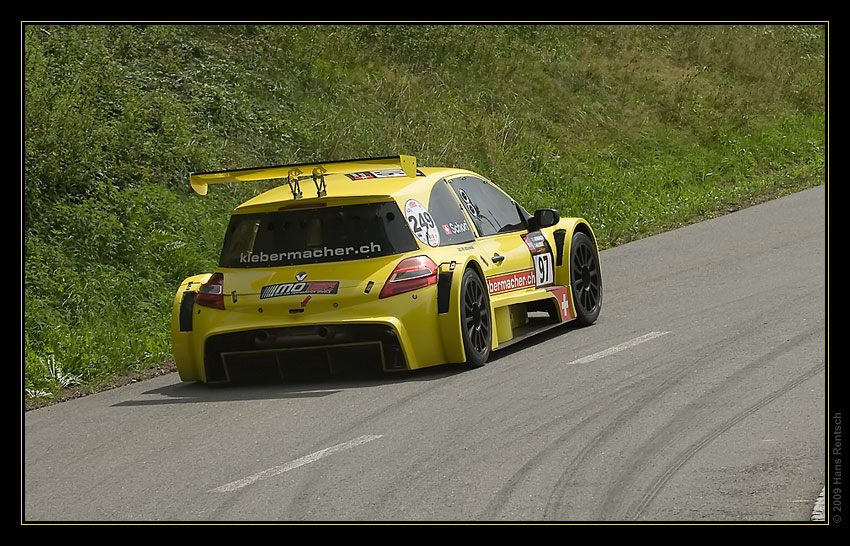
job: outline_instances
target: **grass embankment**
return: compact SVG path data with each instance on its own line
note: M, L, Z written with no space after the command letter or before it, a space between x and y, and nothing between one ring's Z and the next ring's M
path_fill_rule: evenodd
M203 199L190 192L187 173L193 171L407 153L417 156L421 164L467 167L489 176L530 209L548 206L590 219L604 248L775 195L825 182L825 29L821 26L332 26L25 26L23 31L24 93L24 255L23 380L27 398L49 397L74 384L97 390L113 376L165 367L170 356L169 313L174 289L185 276L213 269L230 209L260 188L251 185L220 187Z

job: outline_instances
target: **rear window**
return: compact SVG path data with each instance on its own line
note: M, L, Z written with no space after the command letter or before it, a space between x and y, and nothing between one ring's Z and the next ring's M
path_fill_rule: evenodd
M345 261L391 255L416 250L418 246L395 202L385 202L251 214L236 214L232 216L226 233L219 266L232 268L269 267Z

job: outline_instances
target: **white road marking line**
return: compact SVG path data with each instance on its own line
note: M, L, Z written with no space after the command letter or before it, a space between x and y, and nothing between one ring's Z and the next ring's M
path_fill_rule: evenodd
M358 438L318 451L282 465L276 466L239 480L231 482L211 490L211 492L231 492L242 488L252 484L258 481L270 478L311 463L335 453L359 446L382 437L382 435L365 435Z
M647 341L660 337L669 333L666 331L664 332L651 332L607 349L570 362L569 365L576 364L585 364L631 348Z
M825 521L825 487L824 487L816 500L811 517L811 521Z

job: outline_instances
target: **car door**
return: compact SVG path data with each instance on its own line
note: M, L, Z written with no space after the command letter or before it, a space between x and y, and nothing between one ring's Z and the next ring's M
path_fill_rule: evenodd
M542 273L535 274L536 259L532 249L540 243L535 234L529 234L527 228L527 213L495 185L478 177L466 175L453 178L449 181L451 187L466 210L476 230L478 246L484 260L484 270L488 291L494 299L506 293L530 289L552 283L551 265L544 269Z

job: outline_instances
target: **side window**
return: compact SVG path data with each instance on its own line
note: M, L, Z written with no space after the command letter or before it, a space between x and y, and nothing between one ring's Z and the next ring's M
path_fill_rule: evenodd
M439 246L445 246L474 241L474 234L457 201L452 194L445 181L441 180L435 184L430 194L428 210L435 223L440 235Z
M460 200L464 204L480 235L485 236L523 230L526 226L525 220L515 202L494 186L478 178L467 176L451 179L451 185Z

